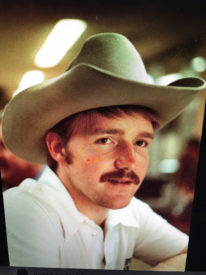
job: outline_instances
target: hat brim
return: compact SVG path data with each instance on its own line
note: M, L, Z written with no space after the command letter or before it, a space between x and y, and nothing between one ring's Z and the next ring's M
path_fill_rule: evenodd
M132 81L85 63L81 63L58 77L29 88L15 96L9 103L4 111L2 127L3 138L6 145L12 152L20 157L29 161L44 164L46 161L47 151L45 141L45 133L56 124L67 116L86 110L100 107L116 105L138 105L145 106L157 112L160 118L160 127L162 127L170 121L179 115L182 110L190 103L198 92L206 88L205 81L199 78L185 78L172 83L171 86L161 86Z

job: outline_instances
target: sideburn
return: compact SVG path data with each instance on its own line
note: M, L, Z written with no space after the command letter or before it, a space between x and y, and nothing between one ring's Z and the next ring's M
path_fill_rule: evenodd
M69 164L69 165L73 163L73 157L71 153L69 151L65 158L67 164Z
M66 152L65 157L65 159L66 163L70 165L71 164L73 163L73 157L72 153L68 150L67 150L65 146L66 146L66 140L65 140L63 145L65 149L65 154Z

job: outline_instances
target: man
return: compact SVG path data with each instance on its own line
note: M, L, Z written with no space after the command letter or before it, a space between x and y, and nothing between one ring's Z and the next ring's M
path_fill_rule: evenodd
M3 134L5 143L12 152L28 160L40 163L48 163L52 170L47 168L37 183L31 180L24 181L19 187L5 193L4 199L10 264L23 266L122 269L127 268L131 258L136 257L154 266L154 270L174 270L183 269L188 237L165 221L151 210L149 206L133 197L143 181L148 165L148 147L154 137L155 131L176 117L205 85L203 80L195 78L179 80L170 87L161 87L150 84L141 58L131 43L122 35L111 33L102 33L94 36L87 40L80 53L69 69L58 77L28 89L16 96L6 108L3 121Z
M1 126L2 112L0 112L0 168L2 184L2 190L4 191L12 187L18 186L24 179L29 178L36 178L41 175L42 168L43 170L42 165L31 163L22 159L21 159L13 154L4 146L2 138L2 131Z

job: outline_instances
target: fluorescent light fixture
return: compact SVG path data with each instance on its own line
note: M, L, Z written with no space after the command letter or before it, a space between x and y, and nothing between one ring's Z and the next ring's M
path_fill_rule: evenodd
M59 21L58 21L37 54L35 58L35 63L37 66L45 68L52 67L58 64L61 59L63 58L66 53L73 45L78 39L85 30L87 26L86 22L82 20L72 19L63 19Z
M29 87L37 84L42 82L43 81L45 77L43 72L38 70L32 70L27 72L23 75L23 76L19 84L19 86L17 90L13 93L13 97L14 96L23 90Z
M191 60L191 65L193 69L197 72L204 72L206 69L206 62L204 58L199 56L200 57L196 57Z

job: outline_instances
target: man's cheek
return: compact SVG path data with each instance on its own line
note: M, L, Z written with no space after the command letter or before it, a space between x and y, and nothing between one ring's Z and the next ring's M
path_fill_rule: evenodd
M99 164L103 162L97 157L88 157L90 158L86 158L83 162L82 164L84 168L82 169L88 170L92 170L96 169L98 170L99 165L101 166L103 166Z
M91 149L87 151L87 154L83 154L87 157L85 161L89 164L95 162L102 166L106 165L113 160L114 160L115 156L114 157L114 152L103 152L100 150L93 150Z
M146 175L148 168L148 161L147 161L142 165L141 170L141 175L142 181Z
M90 158L86 158L82 164L82 170L89 178L94 177L96 176L94 175L100 176L103 172L107 162L102 161L102 158L101 161L98 157L96 158L92 157Z
M140 178L141 182L143 181L148 169L148 163L149 165L148 157L146 156L144 157L142 157L141 160L140 160L137 162L136 163L134 171Z

